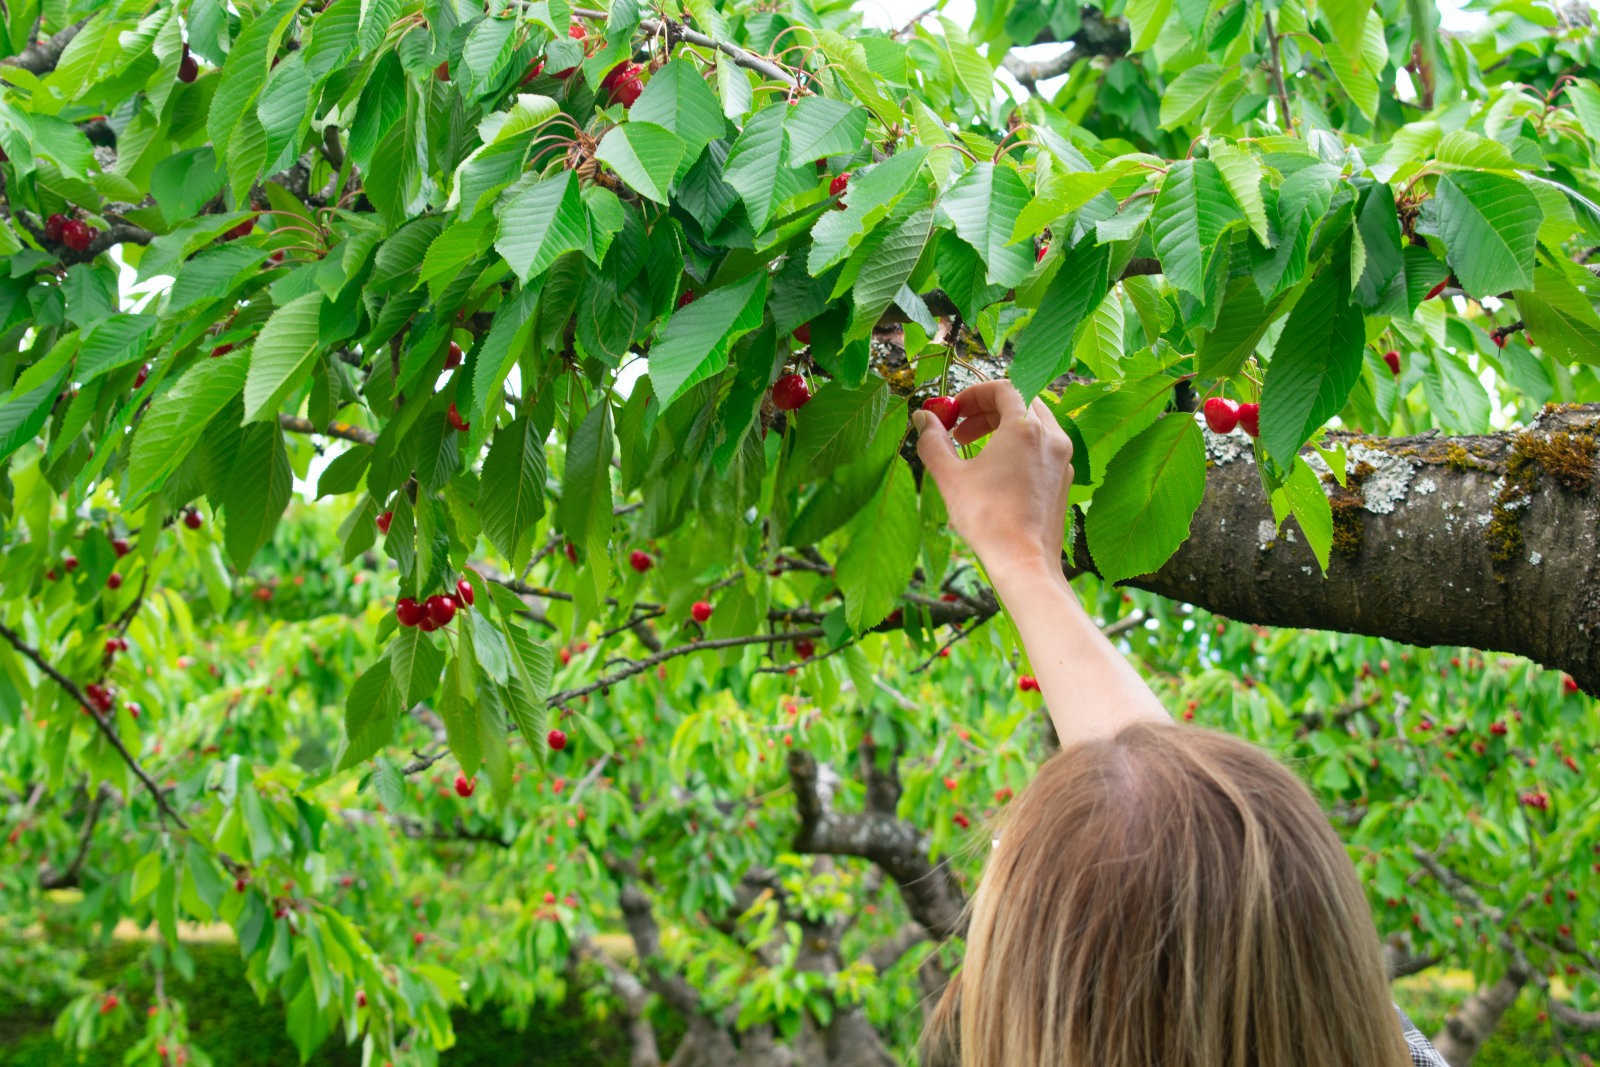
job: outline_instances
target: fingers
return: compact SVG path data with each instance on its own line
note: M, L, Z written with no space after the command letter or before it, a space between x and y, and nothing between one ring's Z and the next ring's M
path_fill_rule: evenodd
M948 479L953 476L962 461L956 450L954 441L939 419L927 412L919 410L912 414L912 423L918 433L917 450L925 468L944 491Z
M1074 452L1071 438L1062 427L1049 407L1041 398L1036 397L1030 406L1031 413L1047 430L1047 435L1064 447L1066 459L1069 463Z
M1028 412L1020 394L1009 380L1000 379L971 386L957 394L958 410L963 419L953 434L959 444L969 444L997 430L1003 422L1015 418L1025 417Z

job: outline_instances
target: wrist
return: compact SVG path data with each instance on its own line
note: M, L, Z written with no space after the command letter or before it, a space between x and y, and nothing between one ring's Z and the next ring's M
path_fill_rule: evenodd
M1047 584L1067 585L1062 569L1059 552L1052 555L1042 550L1020 550L1012 547L979 553L985 568L998 593L1004 598L1009 590L1029 588Z

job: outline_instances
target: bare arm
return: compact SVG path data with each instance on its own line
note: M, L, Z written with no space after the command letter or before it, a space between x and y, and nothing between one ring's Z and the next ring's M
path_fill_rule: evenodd
M1060 554L1071 475L1071 442L1041 400L1028 407L1009 381L996 381L973 386L957 396L961 420L952 435L928 412L914 412L919 454L945 499L952 526L967 540L982 561L1024 641L1062 746L1110 735L1136 721L1171 721L1168 713L1135 670L1087 615L1060 569ZM964 461L954 447L993 434L980 454Z

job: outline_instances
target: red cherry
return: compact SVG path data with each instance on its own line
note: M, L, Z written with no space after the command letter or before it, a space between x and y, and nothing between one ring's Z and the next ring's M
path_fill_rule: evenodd
M572 542L567 541L564 546L564 551L570 563L576 565L578 562L578 556L576 547Z
M187 84L192 83L197 79L199 71L198 64L190 52L187 44L185 44L177 75L179 81Z
M119 649L118 641L115 637L105 642L105 652L107 656L113 656Z
M129 702L125 705L125 709L132 718L137 720L140 716L142 711L142 706L135 702Z
M1029 675L1022 675L1018 681L1018 689L1022 692L1035 692L1040 690L1039 684L1035 676Z
M53 568L47 570L45 573L45 577L52 582L56 581L58 577L56 572Z
M811 342L811 334L808 322L795 328L793 332L793 337L802 345L809 346Z
M230 343L215 346L210 353L210 358L219 358L226 355L233 350L233 345Z
M106 583L107 588L114 590L119 589L123 583L123 578L118 572L112 572L108 577Z
M611 91L612 98L621 103L625 109L631 108L643 92L643 82L636 76L623 79L616 84Z
M694 290L690 288L685 288L676 301L676 308L680 309L688 305L694 301L696 297Z
M1397 350L1388 350L1383 355L1383 360L1387 364L1393 375L1398 377L1401 373L1400 358L1399 354Z
M151 364L145 362L141 367L136 376L133 386L134 390L140 388L147 380L151 368Z
M1013 797L1013 790L1009 787L1003 787L995 791L995 799L997 803L1004 803Z
M1438 283L1429 290L1423 299L1428 300L1440 295L1449 283L1450 279L1448 277Z
M61 242L71 250L82 252L88 249L95 233L94 229L82 221L73 219L66 222L62 228Z
M809 639L805 638L801 638L794 643L794 649L798 657L803 660L811 658L815 652L815 647L813 642Z
M476 787L476 782L475 777L470 779L463 774L458 774L455 779L454 784L454 790L459 796L464 798L472 796Z
M470 582L465 578L460 578L456 584L456 596L458 603L458 607L469 607L475 603L475 592Z
M355 999L356 1007L366 1007L368 1002L365 992L358 990Z
M562 647L558 652L558 656L562 665L564 666L569 664L572 657L572 653L570 649L566 647Z
M448 60L441 62L434 70L435 79L441 82L449 82L450 76Z
M695 601L691 607L691 616L694 621L702 624L709 620L713 612L713 608L711 604L705 601Z
M203 524L203 518L197 510L191 509L184 513L183 522L191 530L199 530Z
M1259 403L1241 403L1238 407L1238 423L1251 438L1259 437Z
M842 172L832 178L829 184L829 192L831 196L837 197L843 194L847 189L849 181L851 176L850 172Z
M427 598L425 603L428 619L437 627L446 625L451 621L456 611L456 603L449 597L440 594L436 594Z
M547 743L552 750L559 751L565 748L567 743L567 736L564 731L557 729L551 729L547 735Z
M1230 434L1239 423L1239 407L1229 399L1217 395L1206 399L1203 406L1204 417L1209 428L1216 434Z
M53 243L61 243L65 225L69 221L68 217L60 213L52 213L46 220L44 226L44 234L47 241Z
M267 602L271 600L273 595L273 589L268 586L261 586L256 589L253 594L256 599L262 602Z
M958 812L952 816L953 822L959 827L964 830L970 828L970 820L965 814Z
M1507 339L1506 335L1498 330L1491 332L1491 337L1495 345L1500 349L1504 349Z
M1041 242L1036 251L1036 263L1041 262L1048 252L1049 246L1047 242Z
M108 993L104 998L100 1007L99 1011L102 1015L107 1014L116 1009L120 1002L118 996L114 993Z
M70 554L63 557L63 565L66 571L70 572L76 569L79 564L79 560L73 555Z
M255 224L255 216L250 216L225 232L222 236L222 240L234 240L247 236L253 231Z
M551 891L546 891L543 898L546 905L554 905L556 901L556 895Z
M396 602L396 617L401 625L407 627L417 627L428 618L427 609L412 597L405 597Z
M647 573L654 565L654 560L648 553L641 550L635 549L629 554L629 566L638 573Z
M463 419L454 402L451 402L448 409L447 418L451 426L459 432L468 432L470 424Z
M381 534L387 535L390 530L393 518L393 510L386 510L378 516L375 521L377 527Z
M778 410L789 411L796 410L805 405L812 397L805 380L800 374L792 373L780 377L774 384L772 391L773 403Z
M580 23L573 22L569 26L569 38L578 40L582 40L586 39L586 28Z
M526 85L539 75L542 71L544 66L544 59L541 58L532 64L520 80L519 85Z
M447 355L443 365L443 369L448 370L453 369L462 363L464 354L460 345L456 341L451 341L448 346Z
M953 791L957 789L959 784L958 780L952 776L947 776L943 778L943 783L947 790Z
M1580 688L1576 680L1571 675L1564 675L1562 683L1565 694L1575 694L1579 692Z
M1501 721L1495 721L1490 726L1490 733L1496 736L1503 736L1507 733L1508 729L1505 723Z
M425 941L427 935L422 931L417 931L413 933L412 938L413 945L420 947Z
M112 538L111 543L115 555L119 558L127 555L131 550L131 545L129 541L123 538Z
M955 428L960 416L958 402L954 397L946 396L935 396L927 398L923 403L921 408L935 415L947 430Z

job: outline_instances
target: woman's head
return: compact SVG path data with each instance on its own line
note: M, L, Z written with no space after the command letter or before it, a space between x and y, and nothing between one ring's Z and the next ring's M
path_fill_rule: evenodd
M1060 1064L1087 1067L1333 1067L1386 1067L1410 1063L1387 990L1379 944L1360 883L1342 845L1304 785L1269 755L1227 734L1155 724L1131 726L1109 739L1077 745L1052 757L1008 810L972 905L965 960L929 1028L933 1040L957 1038L966 1067Z

